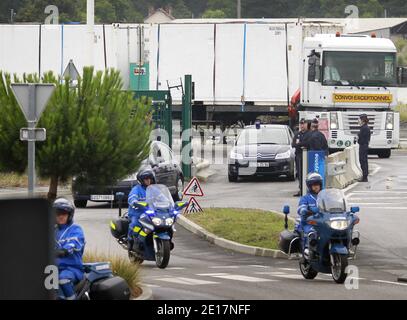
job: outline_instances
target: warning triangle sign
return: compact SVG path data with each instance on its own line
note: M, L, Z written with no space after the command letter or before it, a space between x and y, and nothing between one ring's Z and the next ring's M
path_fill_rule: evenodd
M193 196L191 199L190 197L189 203L185 211L187 213L192 213L203 212L202 208L200 206L197 201Z
M196 197L200 197L204 196L202 189L198 180L195 176L190 182L186 188L184 190L183 194L189 196Z

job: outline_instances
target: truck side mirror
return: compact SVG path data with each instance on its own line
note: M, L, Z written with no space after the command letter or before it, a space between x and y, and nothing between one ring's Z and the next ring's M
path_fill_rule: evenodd
M398 67L397 70L397 81L399 86L403 87L407 87L407 67Z
M313 51L309 57L308 58L308 81L312 82L319 81L320 79L320 59L319 54L314 51Z

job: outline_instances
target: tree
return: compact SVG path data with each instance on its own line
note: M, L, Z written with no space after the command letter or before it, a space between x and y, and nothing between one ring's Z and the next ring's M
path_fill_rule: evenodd
M149 152L149 137L152 127L146 120L150 112L149 106L133 99L133 94L124 90L119 71L94 72L93 67L83 69L83 77L79 79L77 89L72 88L68 79L62 82L53 73L47 73L40 80L36 75L25 76L21 82L28 83L32 82L55 83L56 88L37 126L47 128L47 138L45 142L37 143L36 159L37 171L40 177L50 179L48 197L51 201L56 198L58 182L67 180L76 175L84 183L89 183L95 186L109 185L126 176L135 172ZM0 83L0 110L3 115L0 119L0 169L4 171L14 171L23 172L27 165L27 148L25 143L19 141L19 129L25 125L24 118L10 90L10 76L6 75Z
M18 105L10 86L11 82L20 82L15 76L12 80L11 75L0 72L0 142L0 171L12 171L20 173L24 172L27 166L27 145L19 140L19 129L26 126L26 121L24 116Z
M225 12L220 9L208 9L203 13L202 18L207 19L212 19L210 18L219 19L226 18L226 16Z
M183 0L175 0L174 4L173 5L173 16L179 19L186 18L190 18L192 17L192 13L185 4Z
M57 6L59 10L59 22L76 22L80 21L80 10L83 5L83 0L53 0L51 4L49 0L23 0L21 7L17 9L16 21L23 22L39 22L43 23L47 15L43 12L48 5L52 4Z

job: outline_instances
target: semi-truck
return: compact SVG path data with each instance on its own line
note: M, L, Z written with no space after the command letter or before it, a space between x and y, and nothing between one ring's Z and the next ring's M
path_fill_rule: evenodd
M374 34L367 36L348 35L338 32L334 34L320 34L304 39L301 72L301 86L292 99L290 109L290 114L293 119L303 118L310 120L319 117L320 127L326 136L331 150L340 150L355 143L359 127L359 115L367 114L372 135L368 153L376 154L383 159L391 156L391 150L399 147L399 133L400 115L393 110L397 103L397 90L405 77L399 75L400 68L397 68L397 50L392 40L381 38L376 38Z

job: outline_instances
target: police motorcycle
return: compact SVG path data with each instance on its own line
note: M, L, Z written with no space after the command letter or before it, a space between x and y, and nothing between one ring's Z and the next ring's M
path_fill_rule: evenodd
M139 234L132 247L128 249L128 231L130 220L127 213L123 216L121 214L121 201L119 201L119 220L111 221L110 226L111 232L121 246L128 251L129 259L135 263L141 263L145 260L150 261L155 261L157 266L162 269L167 268L170 258L170 252L174 247L172 240L175 230L174 225L178 216L187 205L187 202L179 201L174 203L173 199L168 189L165 185L155 184L147 187L146 194L146 201L140 201L135 203L132 208L143 211L140 217L139 221L143 228L137 231ZM125 195L119 193L115 195L119 199ZM140 235L146 239L142 243L139 239Z
M123 278L114 275L109 262L97 262L95 263L84 263L83 266L84 276L82 280L74 286L76 296L76 300L129 300L131 295L130 289L127 283ZM56 250L56 256L59 257L65 254L62 250Z
M327 274L331 274L334 281L339 284L344 283L347 277L347 272L348 260L356 257L356 249L360 242L360 236L359 232L354 230L354 226L359 223L359 219L356 215L359 211L359 207L352 207L347 211L345 198L341 190L335 189L325 189L320 192L317 199L317 206L312 211L306 221L306 223L312 226L312 230L308 235L308 250L303 250L304 246L304 236L300 231L288 231L288 215L290 211L289 205L284 207L285 221L285 229L280 235L279 248L291 257L296 254L300 256L299 265L301 273L305 279L314 279L319 272Z

